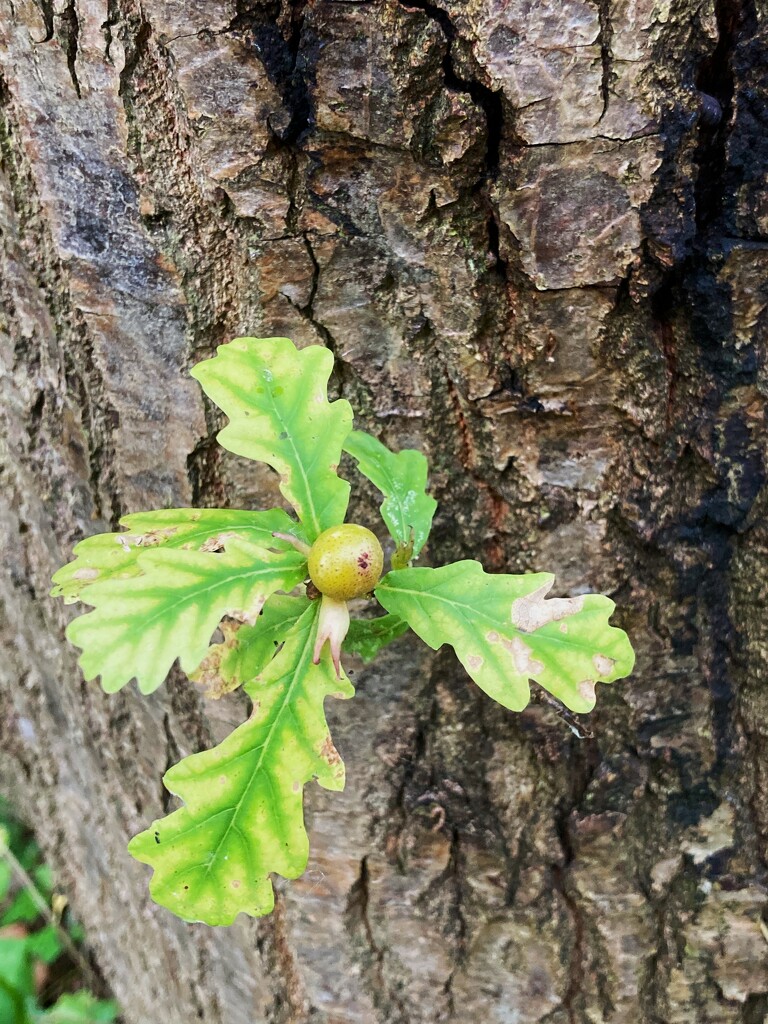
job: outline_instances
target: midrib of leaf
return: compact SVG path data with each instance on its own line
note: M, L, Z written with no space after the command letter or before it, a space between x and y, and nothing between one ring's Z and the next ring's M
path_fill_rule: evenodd
M186 532L176 530L175 534L169 536L156 545L145 546L136 542L132 544L127 539L131 537L140 537L164 527L154 527L141 532L128 529L121 533L114 534L115 543L125 551L124 540L130 552L135 555L134 560L114 567L106 566L99 569L99 577L91 581L85 581L79 592L81 596L93 585L101 583L128 572L132 569L140 569L137 558L146 551L163 550L170 549L175 550L187 544L194 544L209 537L227 533L237 533L239 537L244 534L264 534L273 537L272 531L254 524L239 525L233 524L221 525L217 527L196 528ZM82 553L70 564L74 566L79 559L95 558L101 551L90 553ZM278 545L282 543L278 540L271 540L271 544ZM291 550L281 546L278 550ZM79 597L88 604L87 598ZM256 539L252 537L252 542L256 544Z
M227 810L232 810L230 821L218 843L216 849L205 870L206 879L219 854L221 849L232 827L240 831L239 827L235 823L241 807L260 774L266 752L270 745L273 735L298 682L299 675L303 673L308 651L311 647L312 633L312 623L306 632L307 640L302 648L300 657L293 671L291 682L274 716L267 735L262 744L256 748L260 753L258 761L252 773L251 778L237 803ZM275 799L272 779L267 771L266 776L271 790L273 809L279 807L279 800ZM242 756L247 756L252 750L244 752ZM293 710L289 705L289 711L293 714ZM313 621L316 614L313 608ZM246 842L244 847L249 848Z
M278 420L283 432L287 434L287 439L293 452L302 477L307 502L311 511L312 521L312 528L316 535L321 532L317 512L315 508L309 481L293 437L293 433L279 411L271 387L271 381L264 381L268 384L267 391L275 416Z
M143 623L147 627L151 626L157 619L165 617L169 612L173 611L183 604L196 602L201 596L236 580L262 575L275 572L280 567L270 566L254 570L228 574L226 578L218 580L208 586L195 588L193 593L188 592L172 604L164 604L162 609ZM290 571L288 566L285 571Z
M402 482L392 475L389 469L388 461L383 461L378 464L377 468L381 470L382 478L384 485L383 487L371 480L374 485L384 496L384 507L388 502L396 504L398 512L397 517L403 536L407 536L409 525L405 520L402 502ZM350 452L358 465L365 456L359 457ZM397 455L385 449L396 460ZM389 488L390 493L387 494L385 488ZM361 468L360 473L365 476Z
M432 599L452 605L460 610L464 623L471 626L473 620L481 617L496 629L505 631L508 629L521 638L530 637L535 637L538 630L527 632L519 629L511 623L505 624L500 624L499 620L493 618L486 612L472 606L471 619L467 614L466 610L470 606L442 596L437 594L432 590L418 591L403 587L391 588L383 587L384 590L390 589L396 593L405 593L423 597L427 595ZM555 635L537 638L543 642L550 642L562 644L563 646L579 648L588 652L592 651L595 646L566 639L562 639ZM572 616L568 615L564 619Z
M405 514L403 506L401 483L385 470L385 477L386 483L390 490L390 495L385 497L385 505L389 502L394 503L398 513L397 517L399 524L401 534L404 538L408 536L409 525L405 520Z

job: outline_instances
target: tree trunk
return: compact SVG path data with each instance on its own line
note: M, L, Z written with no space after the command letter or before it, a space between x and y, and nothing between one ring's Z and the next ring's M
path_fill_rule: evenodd
M765 485L768 238L767 0L445 0L345 0L0 0L2 52L2 401L3 641L0 748L3 788L25 807L131 1024L375 1024L487 1021L491 1024L756 1024L768 1019L765 842L768 837L768 490ZM280 499L270 472L216 448L217 418L185 371L219 344L244 333L328 345L338 359L334 386L358 411L358 423L392 445L425 448L440 505L427 561L478 557L490 571L556 571L560 593L610 592L639 654L633 677L600 691L582 739L545 703L514 715L489 702L447 654L403 638L355 678L358 697L327 709L350 779L343 795L307 788L312 859L301 881L281 883L275 915L222 930L182 923L147 899L148 870L127 857L124 844L168 804L160 779L167 765L223 736L245 713L235 697L214 704L177 675L149 699L83 684L63 632L68 610L47 597L50 576L80 537L112 527L124 512L179 504L269 507ZM376 495L363 489L350 512L357 522L375 522Z

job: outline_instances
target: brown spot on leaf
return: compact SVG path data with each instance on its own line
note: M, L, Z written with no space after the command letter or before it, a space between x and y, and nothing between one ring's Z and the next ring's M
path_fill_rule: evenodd
M203 544L200 549L203 552L217 553L223 551L225 547L226 540L236 536L230 532L220 534L213 537L209 537Z
M331 739L330 735L327 735L320 750L320 755L329 765L334 766L341 764L341 759Z
M189 678L194 682L206 687L203 695L212 699L218 699L237 688L242 682L236 674L226 677L222 675L221 666L222 660L229 651L237 647L237 633L242 626L238 623L232 623L222 622L220 627L224 636L223 643L212 645L209 649L208 653L195 671L189 674Z
M470 670L475 671L482 667L484 660L481 656L477 655L469 655L467 658L467 663Z
M150 531L137 537L135 541L136 545L143 548L158 546L176 533L177 527L170 527Z
M251 609L235 609L229 610L228 615L232 618L240 622L253 626L255 625L265 602L265 598L258 598Z
M233 889L238 889L241 885L241 884L240 880L232 880L230 884Z

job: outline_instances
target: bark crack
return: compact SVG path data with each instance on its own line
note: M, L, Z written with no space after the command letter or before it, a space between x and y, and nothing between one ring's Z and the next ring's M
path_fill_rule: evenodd
M366 982L374 1005L379 1012L380 1019L388 1024L409 1024L409 1018L402 1000L387 982L385 967L385 949L379 944L374 933L370 915L370 874L367 855L361 860L358 878L350 890L345 916L347 930L353 936L361 937L366 951L363 978Z
M124 97L130 85L132 75L147 51L149 40L152 34L151 24L147 21L142 21L135 34L133 45L130 51L126 47L125 64L119 76L118 96Z
M268 117L268 125L276 140L281 144L292 147L299 143L312 128L313 115L306 63L302 58L302 46L307 0L287 0L262 7L251 8L244 0L238 0L236 16L220 34L241 32L247 38L271 81L279 91L283 102L283 108Z
M78 53L79 35L80 28L77 11L76 0L69 0L68 7L60 14L63 39L69 72L77 97L81 99L81 90L76 65Z
M600 48L601 64L602 68L600 89L603 105L601 114L598 123L603 120L608 110L610 95L610 88L613 77L613 57L612 48L613 26L611 16L611 0L596 0L599 20L599 30L598 41Z
M36 6L42 16L45 29L45 34L43 38L39 40L33 40L38 45L48 42L54 37L54 10L52 0L34 0ZM11 10L14 17L16 16L12 5Z
M461 853L460 846L460 832L458 828L453 828L451 832L451 846L449 863L447 870L453 883L454 909L456 924L456 944L453 968L444 984L443 990L446 996L449 1014L452 1018L455 1013L455 1004L453 992L453 983L456 974L465 961L467 952L469 929L463 906L463 897Z
M699 169L695 185L695 212L697 236L705 234L721 218L726 191L727 149L735 87L733 56L742 31L753 28L754 10L750 0L716 0L715 11L718 33L718 39L714 49L700 64L696 76L696 84L702 98L699 120L699 137L695 161Z
M441 28L447 44L446 50L443 60L443 69L446 87L451 90L467 94L483 110L486 121L486 129L485 178L494 178L499 170L500 150L504 121L502 94L500 89L495 91L476 78L470 79L462 77L457 71L453 51L454 43L458 36L456 28L448 12L426 0L399 0L401 6L408 10L418 9L422 11Z
M166 712L163 717L163 727L166 743L166 762L163 775L182 759L183 755L177 743L172 731L170 715ZM164 786L161 786L161 798L164 815L168 815L174 807L175 799L173 793Z
M560 1004L567 1014L569 1024L578 1024L577 1006L581 996L584 973L583 966L586 951L585 938L585 924L582 909L570 890L568 882L568 871L575 857L568 820L576 801L561 810L555 821L555 828L563 854L563 864L551 864L553 888L560 896L571 919L573 931L573 942L569 958L568 983Z

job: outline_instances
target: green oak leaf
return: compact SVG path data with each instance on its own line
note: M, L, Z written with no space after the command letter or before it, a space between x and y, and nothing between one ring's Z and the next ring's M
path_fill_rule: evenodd
M343 650L358 655L367 663L373 660L379 651L385 646L408 630L409 624L395 615L388 614L371 619L351 620L348 632L342 644Z
M189 676L191 680L206 686L205 696L217 699L256 677L275 655L279 646L309 605L309 599L298 596L273 595L267 602L254 625L233 621L223 622L220 627L224 635L224 641L211 646L202 662Z
M273 532L280 532L304 539L300 526L282 510L248 511L221 509L185 509L181 508L129 514L119 520L124 532L96 535L79 542L73 550L77 557L54 574L51 595L63 597L67 603L88 599L84 593L92 584L110 579L127 579L139 575L138 556L145 550L158 547L197 551L220 550L229 537L236 536L270 548L286 549L286 542L272 538Z
M141 575L126 579L111 579L91 584L85 596L95 610L74 620L67 628L67 638L83 650L79 661L86 679L101 676L103 690L114 693L135 676L142 693L151 693L162 683L176 658L186 673L198 667L204 656L214 631L225 614L254 622L267 598L277 590L289 591L306 577L306 558L290 546L285 551L272 551L237 538L229 538L222 553L158 549L142 551L136 559Z
M374 437L362 431L351 432L344 444L344 449L357 461L360 472L370 480L385 497L381 507L381 514L390 534L400 548L408 549L412 543L411 557L417 557L427 539L438 503L426 491L428 471L428 462L422 452L406 449L395 454Z
M327 647L318 666L311 663L319 610L318 601L311 602L286 639L281 651L245 689L253 702L252 716L216 748L189 756L165 773L166 787L186 804L133 839L128 852L155 869L150 888L154 900L184 919L215 925L230 925L241 911L256 917L270 912L275 902L269 873L295 879L306 869L309 844L303 820L303 786L314 777L326 789L338 791L344 788L344 767L332 743L324 713L324 699L329 695L346 698L355 692L346 677L337 680Z
M26 940L29 950L33 956L47 964L53 963L61 954L64 948L59 929L53 925L47 925L42 928L30 934Z
M42 1012L34 1021L42 1024L112 1024L117 1019L119 1011L117 1002L98 999L89 992L82 990L75 993L66 993L60 996L55 1005Z
M0 1020L5 1024L27 1024L29 1018L26 1009L35 992L33 965L26 941L15 937L0 937Z
M325 529L344 521L350 486L337 475L342 446L352 426L352 410L346 399L328 403L326 385L333 367L333 353L316 345L298 351L288 338L239 338L218 348L216 357L197 364L191 372L212 400L229 416L229 423L218 435L219 444L236 454L267 463L281 475L280 492L293 505L311 543Z
M555 578L545 573L518 576L485 574L479 562L467 560L439 568L408 568L389 573L374 590L377 598L387 610L401 617L433 650L450 643L471 678L492 698L510 710L521 711L530 700L529 679L533 679L574 712L589 712L595 705L595 682L612 682L631 673L635 657L625 632L607 624L615 603L601 595L587 595L564 599L544 599Z

